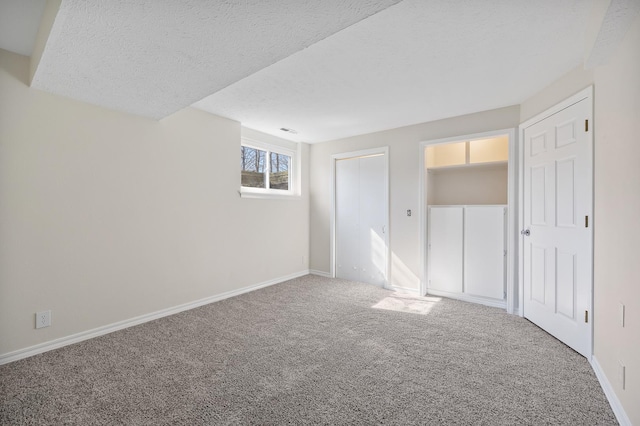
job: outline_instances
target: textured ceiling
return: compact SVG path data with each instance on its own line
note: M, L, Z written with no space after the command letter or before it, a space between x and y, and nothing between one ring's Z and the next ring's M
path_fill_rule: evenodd
M73 0L63 0L33 80L33 87L102 106L159 119L190 105L240 122L246 127L292 140L316 142L382 130L520 103L582 62L586 52L585 33L593 0L322 0ZM612 0L606 28L617 28L619 4L632 4L639 0ZM16 14L15 5L22 0L0 0L0 14ZM607 32L601 32L595 45L613 46ZM16 38L10 32L12 47L3 47L17 52ZM281 127L296 129L297 134L280 132ZM29 3L42 5L42 0L23 0Z
M230 0L222 1L188 0L63 0L32 83L33 87L99 105L159 119L227 86L395 3L400 0L359 0L346 2L342 0Z
M611 0L608 6L607 11L601 24L590 55L587 59L585 65L589 68L595 67L604 64L617 45L624 37L631 23L640 12L640 0Z
M279 132L282 137L310 142L323 141L500 107L518 104L582 62L586 21L589 13L589 2L572 0L441 1L406 0L385 10L214 94L194 106L240 121L246 126L277 135L279 127L294 128L298 133L294 135Z

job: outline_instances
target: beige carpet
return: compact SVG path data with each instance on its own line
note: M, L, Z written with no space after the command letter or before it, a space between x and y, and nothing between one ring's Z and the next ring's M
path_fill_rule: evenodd
M497 309L445 299L402 296L370 285L308 276L56 350L0 367L0 424L154 425L171 424L195 425L258 424L380 424L591 425L618 424L587 360L525 320Z

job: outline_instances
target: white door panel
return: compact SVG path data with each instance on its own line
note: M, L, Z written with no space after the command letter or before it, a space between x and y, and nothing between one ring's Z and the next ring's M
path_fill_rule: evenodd
M386 188L386 160L384 155L351 158L335 161L335 247L336 277L345 279L365 282L382 286L386 283L387 247L387 230L385 229L387 221Z
M385 187L384 174L385 160L384 156L373 156L359 159L360 167L359 181L360 211L359 238L362 243L360 254L361 281L383 286L385 282L386 256L385 228L386 218L386 210L384 205L385 195Z
M466 206L464 215L464 292L471 295L503 300L505 296L505 226L506 208L502 206Z
M359 220L358 192L359 170L359 161L336 161L335 187L336 211L336 221L335 225L336 231L336 277L352 280L359 280L359 273L358 244L359 240L359 229L357 225Z
M430 207L429 212L429 289L457 293L461 293L463 289L463 206L459 207Z
M584 355L590 354L590 326L585 321L585 311L590 311L591 289L591 227L585 227L585 216L591 216L592 186L590 177L591 159L589 137L584 124L591 108L589 98L583 100L547 118L524 129L523 170L523 212L524 226L530 234L523 237L524 316Z

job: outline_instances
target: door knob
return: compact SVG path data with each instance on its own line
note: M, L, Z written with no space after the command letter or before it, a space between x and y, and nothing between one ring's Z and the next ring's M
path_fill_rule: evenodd
M530 229L527 228L527 229L521 231L521 234L525 236L530 236Z

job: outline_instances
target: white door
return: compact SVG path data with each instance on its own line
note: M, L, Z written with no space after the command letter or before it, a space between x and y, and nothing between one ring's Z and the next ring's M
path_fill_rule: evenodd
M445 206L447 207L429 207L429 281L428 289L453 293L462 293L463 287L463 207Z
M386 225L387 221L386 188L386 158L381 155L336 160L335 194L336 208L335 216L336 256L336 277L384 286L386 279L387 251L387 234Z
M360 277L359 266L359 192L359 161L355 160L336 160L335 189L336 210L335 214L336 256L336 277L359 282Z
M523 308L524 316L586 357L591 353L590 318L592 286L591 220L592 192L591 170L592 166L591 143L585 121L590 118L591 98L586 98L524 129L523 154L523 209L524 226L523 233L523 276L524 295Z

